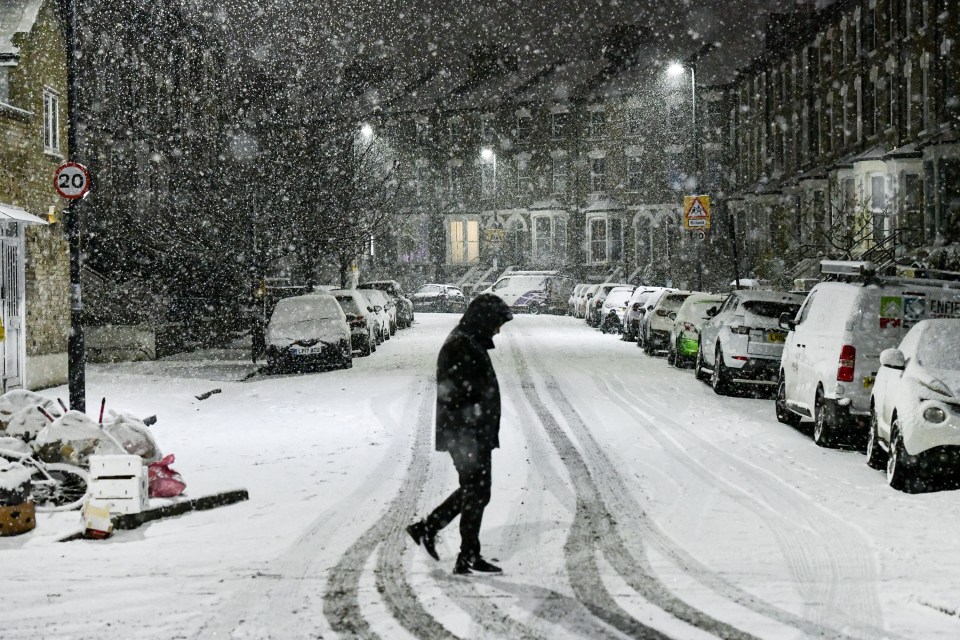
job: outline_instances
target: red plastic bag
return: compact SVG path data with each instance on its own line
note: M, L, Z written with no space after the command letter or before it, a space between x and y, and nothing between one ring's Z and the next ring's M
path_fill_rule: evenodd
M174 454L169 454L157 462L148 465L149 490L149 497L175 497L181 495L186 486L180 474L169 467L175 461Z

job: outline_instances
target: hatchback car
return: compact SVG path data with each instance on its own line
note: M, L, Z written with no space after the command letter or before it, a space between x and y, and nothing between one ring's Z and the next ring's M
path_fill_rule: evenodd
M678 311L686 299L693 292L673 290L662 294L658 299L653 309L647 312L644 317L644 321L641 326L641 336L640 345L646 354L651 355L668 351L670 336L674 320L669 315Z
M352 349L359 351L361 356L366 356L376 351L379 341L380 326L371 303L362 293L353 289L345 289L343 290L332 290L331 295L333 295L342 309L345 315L350 328Z
M307 295L285 298L276 304L266 330L266 353L268 366L275 370L295 369L299 370L318 365L338 365L344 368L352 368L352 354L350 329L345 315L334 296L323 293L312 293Z
M587 307L590 301L600 286L599 284L588 284L581 292L575 301L576 317L583 319L585 319L587 314Z
M601 307L601 322L600 327L603 333L620 333L623 329L624 316L626 312L628 302L632 295L634 290L634 286L623 286L612 289L605 298Z
M667 361L679 368L683 368L694 362L700 345L701 329L706 321L710 319L708 311L717 307L722 304L726 296L722 295L696 292L687 297L677 312L670 314L674 319L669 342Z
M376 289L381 291L391 298L396 306L396 320L397 328L402 329L410 327L413 323L414 319L414 310L412 301L405 295L401 286L396 280L379 280L366 282L358 284L358 289Z
M388 340L396 333L397 325L397 312L396 305L392 298L383 292L377 289L357 289L362 293L373 303L375 310L382 322L383 339Z
M726 301L712 312L710 320L702 327L700 344L695 365L697 379L708 380L716 392L722 394L729 392L732 384L749 384L776 385L786 332L779 326L779 317L785 313L795 316L804 299L803 295L753 290L742 290L732 293Z
M652 310L657 297L665 289L660 287L647 287L641 286L636 289L628 302L624 319L622 340L627 341L636 341L639 334L640 327L644 316L648 311Z
M421 311L462 313L466 308L466 300L463 293L458 287L444 284L425 284L418 288L411 296L414 308Z
M588 287L589 285L581 283L582 284L576 284L569 297L568 304L568 314L577 318L576 304L577 300L584 289Z
M586 321L589 326L600 327L602 319L602 306L605 299L610 292L616 288L621 287L630 286L623 283L611 283L607 282L599 285L594 293L585 306L586 316Z
M874 468L886 470L888 483L894 488L910 492L924 488L932 472L957 471L960 455L960 329L960 319L932 319L919 322L910 329L897 348L888 349L880 353L880 366L873 388L871 400L871 419L867 448L867 464Z

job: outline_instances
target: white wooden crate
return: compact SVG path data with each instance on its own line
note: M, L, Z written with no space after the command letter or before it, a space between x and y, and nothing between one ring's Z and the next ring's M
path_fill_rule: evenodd
M141 458L136 455L91 455L89 459L90 470L89 474L91 478L124 477L139 477L144 466Z

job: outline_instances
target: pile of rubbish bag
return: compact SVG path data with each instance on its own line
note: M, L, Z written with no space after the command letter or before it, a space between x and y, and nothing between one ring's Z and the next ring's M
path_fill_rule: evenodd
M0 397L0 447L34 455L45 463L65 463L88 469L90 455L132 454L140 456L147 465L159 462L163 456L148 426L140 419L130 413L109 411L105 417L101 409L101 423L97 422L84 413L72 410L46 397L31 391L19 389L9 391Z

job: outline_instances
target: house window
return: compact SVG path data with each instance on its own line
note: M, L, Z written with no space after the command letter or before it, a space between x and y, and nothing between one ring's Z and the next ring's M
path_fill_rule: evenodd
M517 116L516 125L516 135L517 141L522 142L529 141L532 133L532 118L528 115Z
M482 118L480 122L480 132L482 141L488 143L493 140L494 136L492 121L490 118Z
M60 149L59 120L59 98L56 92L49 89L45 88L43 92L43 136L44 149L46 152L59 153Z
M628 166L628 190L633 191L640 191L643 183L642 160L642 156L632 156L627 158Z
M590 235L589 243L590 253L588 257L590 263L603 263L607 262L607 220L604 218L595 218L590 220L588 228Z
M642 110L638 108L632 108L627 111L627 135L633 136L642 134Z
M520 196L532 194L533 190L533 184L530 172L529 160L525 159L517 159L517 192Z
M9 73L10 67L4 66L0 66L0 102L5 103L9 103Z
M868 76L863 79L862 85L863 89L863 93L862 97L863 101L863 123L864 135L867 139L872 136L877 132L876 123L876 87L873 81Z
M569 120L569 113L565 112L554 112L551 117L551 137L554 139L559 139L563 138L567 135L567 131Z
M594 139L603 137L605 133L606 121L606 115L604 111L600 110L590 111L589 128L589 137Z
M605 188L605 158L595 158L591 160L591 170L590 177L591 191L603 191Z
M553 158L552 189L554 193L565 193L567 189L568 171L568 163L566 158Z
M450 221L450 247L451 263L457 264L478 262L479 256L479 223L475 221Z
M462 181L460 167L450 165L448 168L448 194L451 199L458 199L462 193Z
M548 216L533 217L533 244L534 258L540 260L546 259L550 257L553 249L552 242L553 239L552 218Z

